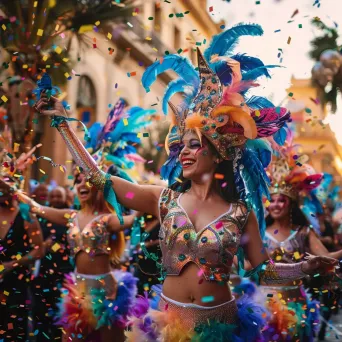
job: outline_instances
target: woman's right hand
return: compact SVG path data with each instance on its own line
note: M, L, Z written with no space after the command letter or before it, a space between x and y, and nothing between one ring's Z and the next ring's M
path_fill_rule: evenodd
M57 98L52 96L49 99L45 93L41 93L41 98L35 103L34 108L39 114L49 116L67 116L67 113L64 107L62 102ZM52 109L47 109L49 107Z

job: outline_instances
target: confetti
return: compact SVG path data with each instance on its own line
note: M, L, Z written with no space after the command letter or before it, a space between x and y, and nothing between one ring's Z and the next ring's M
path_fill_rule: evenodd
M112 34L111 33L107 33L107 38L110 39L112 38Z
M43 34L44 30L40 29L38 29L37 34L37 36L43 36Z
M129 192L127 193L126 193L125 197L129 199L133 199L135 195L133 192Z
M288 37L287 44L289 45L291 42L291 37Z
M60 244L56 243L50 248L55 252L56 252L61 248Z
M201 298L201 301L204 303L208 303L214 301L214 296L205 296Z

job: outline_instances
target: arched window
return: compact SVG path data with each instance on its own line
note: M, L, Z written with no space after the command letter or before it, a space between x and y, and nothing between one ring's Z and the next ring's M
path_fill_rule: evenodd
M86 126L91 126L96 120L96 108L97 104L95 87L91 79L87 76L81 76L79 82L77 94L77 104L76 104L78 115L78 119L82 121Z

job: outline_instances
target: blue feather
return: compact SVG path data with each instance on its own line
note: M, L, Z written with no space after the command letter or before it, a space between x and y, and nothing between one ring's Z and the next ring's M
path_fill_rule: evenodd
M274 140L278 145L283 146L285 143L287 135L287 133L286 129L282 127L282 128L277 131L273 136Z
M219 61L210 64L210 66L212 69L218 76L220 80L223 85L227 86L231 84L232 80L231 68L228 65L226 61L219 60Z
M246 147L254 151L258 154L258 157L262 164L264 168L268 168L267 167L270 163L272 158L272 154L273 150L270 143L265 139L256 139L252 140L248 139L246 143Z
M98 141L99 134L100 134L103 127L103 126L100 122L96 122L89 128L88 133L89 131L90 140L87 141L85 147L88 148L86 149L91 148L94 153L98 148L101 143L101 141Z
M229 54L235 46L237 44L238 40L241 36L260 36L263 34L263 30L260 25L256 24L245 24L241 23L213 37L211 43L204 53L204 57L209 63L213 55L225 56Z
M200 83L199 77L197 72L194 67L189 60L190 59L173 54L164 57L161 64L159 60L155 62L146 69L142 77L142 83L146 91L149 91L150 86L156 81L158 75L171 69L179 75L189 86L193 86L196 90L196 94L197 93Z
M255 69L245 72L242 73L242 80L245 81L250 81L255 80L260 77L263 76L268 77L266 78L271 78L271 76L268 71L267 69L270 68L280 67L277 65L266 65L264 66L255 68Z
M254 109L270 108L274 108L275 107L273 103L267 99L263 97L257 96L251 96L250 98L246 100L246 105L251 108Z
M190 88L189 84L184 80L180 78L179 78L175 80L171 81L165 91L163 98L163 110L164 114L168 114L168 103L172 96L177 93L181 92L185 93L185 99L184 101L189 104L196 94L194 91L193 87L192 87ZM188 91L192 89L192 91Z
M237 54L230 57L240 63L240 68L242 72L250 71L255 69L259 67L265 66L264 64L259 58L246 55L247 54Z

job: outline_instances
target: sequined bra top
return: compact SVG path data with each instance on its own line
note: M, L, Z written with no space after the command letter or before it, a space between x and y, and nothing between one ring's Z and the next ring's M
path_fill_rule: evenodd
M310 228L308 227L301 227L291 233L289 237L282 241L279 241L273 236L268 232L265 233L264 244L267 249L269 253L271 258L276 262L289 263L300 262L308 250L308 239Z
M110 254L110 249L109 244L110 238L110 234L107 229L107 224L109 216L108 214L104 214L94 218L86 225L82 231L80 229L78 220L76 215L73 220L69 222L68 239L71 253L74 257L80 250L84 251L92 256L103 254Z
M161 226L159 235L162 254L162 262L165 269L166 275L179 275L184 267L191 262L195 263L200 269L206 280L220 281L229 279L234 256L237 252L240 242L241 235L249 213L244 202L240 201L233 203L230 210L217 218L198 232L195 229L187 214L180 203L180 199L181 193L168 189L164 189L161 194L159 202L160 218Z

